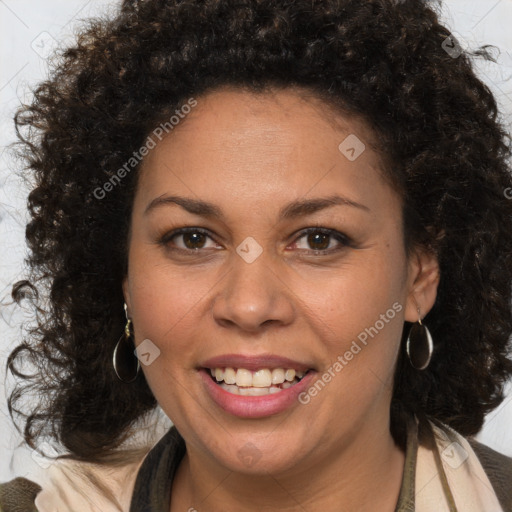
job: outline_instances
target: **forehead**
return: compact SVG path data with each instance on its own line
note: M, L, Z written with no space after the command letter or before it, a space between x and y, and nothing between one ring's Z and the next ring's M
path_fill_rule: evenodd
M366 189L368 193L387 186L382 177L382 166L380 154L374 150L374 135L362 121L340 115L320 100L308 93L291 89L262 93L254 93L233 89L223 89L197 98L197 104L156 146L145 158L142 165L138 193L146 202L163 193L201 194L215 200L229 201L256 207L283 202L313 193L318 195L342 190L348 196L356 196Z

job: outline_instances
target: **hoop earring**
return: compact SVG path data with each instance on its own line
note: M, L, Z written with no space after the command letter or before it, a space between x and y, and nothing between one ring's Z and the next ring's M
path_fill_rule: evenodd
M419 318L417 323L413 324L409 331L406 343L406 350L411 366L417 370L424 370L429 366L432 356L434 350L432 337L428 329L421 321L420 309L418 309Z
M133 382L138 376L140 369L140 363L138 358L134 356L134 347L131 341L131 332L130 328L132 324L131 320L128 316L126 302L124 306L127 321L125 326L124 333L117 342L113 352L113 368L119 380L126 383Z

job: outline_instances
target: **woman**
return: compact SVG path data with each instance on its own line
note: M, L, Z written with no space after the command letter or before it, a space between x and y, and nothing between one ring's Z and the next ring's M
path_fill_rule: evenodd
M512 374L508 340L511 334L512 204L504 195L511 184L509 139L499 122L493 94L476 77L469 61L427 3L417 0L239 1L126 0L115 19L92 22L16 119L28 166L37 183L29 197L31 220L27 228L33 276L12 289L17 300L49 285L49 302L38 306L38 327L11 355L8 368L22 380L11 399L13 416L23 419L25 440L35 448L45 439L56 440L68 458L52 466L48 481L23 493L38 510L220 511L229 510L465 511L512 511L512 461L473 440L487 414L503 400L503 385ZM175 426L146 454L129 449L128 441L158 404ZM27 411L23 402L30 388L40 394L39 408ZM4 500L31 482L5 484ZM38 370L34 378L21 362Z

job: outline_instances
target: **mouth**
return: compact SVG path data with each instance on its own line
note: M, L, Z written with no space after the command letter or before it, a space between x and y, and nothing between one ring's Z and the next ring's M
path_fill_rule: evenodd
M254 370L245 368L223 367L213 367L211 368L204 368L210 375L213 382L226 391L234 395L249 396L262 396L266 395L277 394L298 384L310 371L291 368L262 368Z
M302 406L297 397L310 386L314 379L317 372L311 363L295 360L269 353L253 355L232 353L221 355L202 361L198 367L199 376L203 382L206 395L214 404L230 414L245 419L254 419L272 416L294 407Z

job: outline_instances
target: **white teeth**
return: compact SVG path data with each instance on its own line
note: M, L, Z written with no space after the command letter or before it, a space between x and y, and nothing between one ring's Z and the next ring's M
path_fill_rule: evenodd
M255 372L252 377L252 386L258 388L262 388L271 386L272 380L272 375L269 369L263 369Z
M285 380L285 373L284 369L278 368L277 368L272 371L272 384L282 384Z
M265 368L254 371L242 368L235 369L231 367L225 368L214 368L210 370L210 373L223 389L232 393L247 396L259 396L277 393L294 385L307 373L293 369L276 368L271 370Z
M227 391L233 394L239 394L239 388L235 385L230 385L223 383L221 383L220 386Z
M285 373L285 379L290 382L294 380L296 373L294 369L287 369Z
M224 382L227 384L235 384L236 382L236 373L234 369L229 367L224 370Z
M239 387L248 387L252 386L252 375L251 371L241 368L237 370L236 377L236 385ZM216 372L217 374L217 369Z
M240 395L249 396L259 396L268 395L269 393L269 389L267 388L250 387L248 388L241 388L239 389L239 393Z
M233 394L245 396L264 396L270 394L274 394L278 393L282 391L282 389L274 386L261 388L255 387L244 387L240 388L235 385L228 385L224 383L220 383L220 386L225 390ZM288 388L293 384L287 382Z

